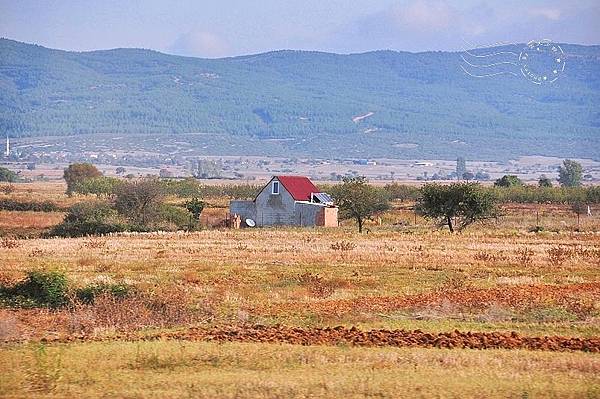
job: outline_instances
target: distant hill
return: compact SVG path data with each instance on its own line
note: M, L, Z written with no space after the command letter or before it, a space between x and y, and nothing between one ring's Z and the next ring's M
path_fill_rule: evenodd
M279 148L290 156L344 157L453 158L459 155L472 159L505 159L522 155L600 158L600 46L562 45L568 58L564 75L552 85L536 86L523 78L508 75L479 79L468 76L460 69L460 54L449 52L414 53L383 51L346 55L313 52L283 51L247 56L212 60L174 56L148 50L126 49L86 52L65 52L1 38L0 43L0 135L6 132L12 136L75 135L98 133L209 133L221 136L242 136L241 140L278 141Z

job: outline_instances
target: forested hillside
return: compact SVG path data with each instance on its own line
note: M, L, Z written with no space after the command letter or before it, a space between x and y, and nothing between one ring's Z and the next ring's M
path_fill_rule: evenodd
M479 79L468 76L460 69L460 54L447 52L409 53L382 51L351 55L342 55L314 52L282 51L242 57L211 60L173 56L147 50L121 49L80 53L61 51L0 39L0 135L7 133L12 136L71 135L98 133L161 133L176 134L202 132L223 135L244 136L243 140L280 140L284 149L294 155L420 158L451 158L460 155L475 159L496 159L529 154L600 158L600 46L563 45L568 60L564 75L552 85L537 86L523 78L508 75Z

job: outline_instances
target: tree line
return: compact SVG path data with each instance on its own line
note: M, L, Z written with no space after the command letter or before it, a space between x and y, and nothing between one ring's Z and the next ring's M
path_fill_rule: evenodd
M168 193L164 182L155 177L150 177L133 180L122 180L104 176L94 165L83 163L69 165L64 172L64 178L67 183L67 194L72 195L77 193L98 195L98 200L80 202L69 208L63 222L53 228L48 235L69 236L81 236L126 231L154 231L193 230L198 228L198 220L205 203L195 197L188 201L182 206L170 204L166 201Z
M419 214L426 218L438 221L442 225L447 225L450 232L461 231L473 223L495 217L499 214L496 197L482 186L476 183L455 183L448 185L434 184L427 184L418 190L415 209ZM390 196L386 189L370 185L364 177L346 177L341 185L333 187L331 192L339 209L341 219L355 219L359 233L363 231L364 221L370 220L390 208Z
M149 231L156 230L197 229L200 215L206 205L203 200L210 197L253 198L262 187L254 185L204 185L193 178L178 180L150 177L139 179L120 179L104 176L93 164L71 164L64 172L68 195L83 194L96 194L97 200L77 203L69 209L63 222L52 230L51 235L75 236L123 231ZM583 187L579 186L549 187L541 184L537 186L525 185L513 176L504 176L491 188L478 183L460 182L447 185L432 183L419 187L394 183L379 187L369 184L366 177L345 177L341 184L322 187L333 196L340 210L340 218L355 220L359 231L363 232L364 222L390 209L391 201L405 201L415 203L415 210L424 217L435 220L447 226L451 232L463 230L473 223L498 216L498 204L510 202L545 203L565 203L583 209L585 204L600 203L600 186ZM167 202L167 195L189 199L184 204L176 205Z

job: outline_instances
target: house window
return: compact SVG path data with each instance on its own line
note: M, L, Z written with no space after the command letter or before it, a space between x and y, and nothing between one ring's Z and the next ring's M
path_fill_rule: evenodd
M274 195L278 195L280 192L280 183L278 181L274 181L272 185L272 194Z

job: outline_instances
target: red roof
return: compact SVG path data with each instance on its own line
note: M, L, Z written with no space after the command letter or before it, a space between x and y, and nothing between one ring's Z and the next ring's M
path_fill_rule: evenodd
M276 176L276 177L296 201L309 201L312 193L318 193L319 189L306 177L302 176Z

